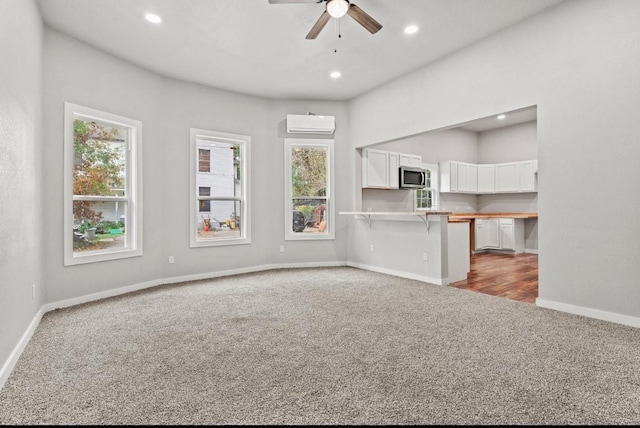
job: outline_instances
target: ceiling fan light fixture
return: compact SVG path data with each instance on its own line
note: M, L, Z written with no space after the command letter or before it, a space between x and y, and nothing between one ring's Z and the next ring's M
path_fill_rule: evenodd
M347 0L329 0L326 6L326 10L332 17L336 18L340 18L344 16L348 12L350 5Z

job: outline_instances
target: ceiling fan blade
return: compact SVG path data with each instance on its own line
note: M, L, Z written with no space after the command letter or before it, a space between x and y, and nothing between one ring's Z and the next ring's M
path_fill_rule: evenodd
M331 17L327 11L325 10L321 15L312 28L308 34L307 33L306 39L315 39L330 19Z
M355 4L351 3L351 5L347 12L347 14L360 24L371 33L374 34L382 28L382 25L379 23Z

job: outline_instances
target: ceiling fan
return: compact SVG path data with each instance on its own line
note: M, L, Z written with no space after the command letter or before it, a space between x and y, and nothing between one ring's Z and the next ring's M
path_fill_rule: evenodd
M325 9L308 34L305 39L315 39L331 18L339 18L347 14L372 34L374 34L382 28L382 25L356 5L346 0L269 0L269 4L302 3L325 3Z

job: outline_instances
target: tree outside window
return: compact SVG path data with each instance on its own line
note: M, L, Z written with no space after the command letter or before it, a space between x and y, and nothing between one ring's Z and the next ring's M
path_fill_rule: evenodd
M333 211L331 196L331 164L333 140L302 140L286 139L285 143L287 192L286 206L287 218L285 239L333 239Z

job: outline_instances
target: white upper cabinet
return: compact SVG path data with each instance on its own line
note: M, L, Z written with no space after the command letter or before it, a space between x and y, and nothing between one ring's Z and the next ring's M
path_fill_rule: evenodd
M472 193L474 194L478 192L478 165L463 162L453 161L444 161L440 163L440 184L441 192L462 193Z
M537 168L537 160L527 160L529 161L512 162L493 164L473 164L455 161L440 161L440 174L441 192L448 193L468 193L479 194L537 192L537 182L536 178Z
M458 161L443 161L439 163L440 177L440 192L458 192Z
M482 164L478 166L478 193L480 194L495 193L495 165L491 164Z
M399 172L400 160L402 155L398 153L390 152L389 155L389 189L399 189Z
M399 166L406 166L417 167L421 166L422 162L422 157L417 155L405 154L399 153Z
M420 166L422 162L421 156L398 153L375 149L362 149L362 188L395 189L399 189L399 166Z
M518 162L518 174L519 192L534 192L537 190L536 185L536 177L535 175L537 171L537 160L533 160L529 161Z
M518 179L518 162L511 162L509 163L501 163L495 165L495 192L500 193L505 192L510 193L519 192Z
M460 162L458 164L458 192L465 193L478 193L478 165Z
M369 188L389 188L389 152L372 149L363 149L362 154L362 187Z

